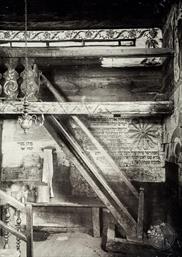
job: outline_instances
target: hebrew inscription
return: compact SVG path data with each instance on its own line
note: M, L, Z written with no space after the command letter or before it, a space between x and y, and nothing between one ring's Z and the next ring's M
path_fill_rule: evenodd
M88 125L88 127L113 158L122 170L126 172L130 179L145 182L160 182L165 181L164 162L164 154L161 147L162 139L162 128L159 120L155 119L132 119L110 118L101 117L98 121L98 118L90 118ZM113 177L113 171L111 166L109 166L107 160L104 160L104 156L94 148L92 143L80 132L78 128L75 128L75 134L78 141L80 142L84 149L104 173L104 176Z

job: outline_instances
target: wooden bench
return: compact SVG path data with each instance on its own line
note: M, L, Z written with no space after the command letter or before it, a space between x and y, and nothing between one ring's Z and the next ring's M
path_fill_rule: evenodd
M33 209L37 207L60 207L67 208L65 207L74 208L91 208L92 210L92 226L93 236L96 237L100 237L100 209L105 207L101 202L97 200L87 199L86 200L82 199L76 199L70 198L63 202L64 201L58 201L54 199L51 199L50 202L46 203L33 203L32 205Z

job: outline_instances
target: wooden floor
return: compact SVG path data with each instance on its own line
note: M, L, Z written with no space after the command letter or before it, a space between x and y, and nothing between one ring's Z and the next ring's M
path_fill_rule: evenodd
M46 240L38 241L34 242L34 257L120 257L124 256L120 254L116 254L108 253L106 252L101 249L101 242L100 238L94 238L91 236L87 234L81 233L61 233L57 234L50 234ZM25 250L25 245L23 242L21 248L22 252L21 257L26 257ZM15 238L11 238L11 247L15 246L16 245ZM1 249L2 247L2 241L1 243Z
M106 252L101 249L101 238L95 238L87 234L83 233L76 232L74 233L65 233L51 234L47 236L34 236L35 241L34 242L34 257L170 257L182 257L182 251L178 249L174 254L170 255L169 252L162 252L155 254L150 251L148 253L142 254L135 253L131 255L127 254L115 253L110 253ZM21 242L21 257L26 257L26 252L25 243ZM15 249L16 245L16 239L12 236L9 241L10 241L10 247ZM0 236L0 249L3 248L2 240ZM2 257L1 253L0 257Z

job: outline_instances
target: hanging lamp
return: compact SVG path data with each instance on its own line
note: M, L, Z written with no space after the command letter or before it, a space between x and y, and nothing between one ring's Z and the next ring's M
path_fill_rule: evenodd
M43 113L39 118L37 115L33 115L29 114L28 110L29 104L29 100L28 102L29 96L29 92L28 88L29 86L28 75L29 71L28 52L28 44L27 46L28 38L28 32L27 34L28 28L28 19L27 4L27 0L24 0L24 4L25 10L24 8L25 24L25 31L24 35L25 43L25 70L24 68L25 76L24 75L25 83L25 95L23 101L23 112L22 116L18 118L18 122L20 126L24 131L25 135L34 123L38 127L43 125L44 123L44 117Z

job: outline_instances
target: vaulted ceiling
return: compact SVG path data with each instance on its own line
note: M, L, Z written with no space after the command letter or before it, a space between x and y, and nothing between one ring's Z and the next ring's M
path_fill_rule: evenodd
M154 26L161 27L163 23L171 5L176 0L109 0L111 1L103 0L63 0L59 1L55 0L27 0L28 4L28 21L29 29L69 29L106 28L137 27L152 27ZM1 0L0 7L0 29L24 29L24 0Z

